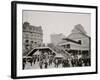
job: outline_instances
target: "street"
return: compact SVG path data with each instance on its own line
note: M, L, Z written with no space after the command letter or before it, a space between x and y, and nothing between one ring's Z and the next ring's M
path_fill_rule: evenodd
M34 63L36 64L32 63L32 67L31 65L28 61L25 65L25 69L40 69L39 62ZM53 64L49 66L49 64L47 68L56 68L54 63L51 63ZM62 64L59 64L58 68L62 68ZM44 65L43 64L43 69L45 69Z

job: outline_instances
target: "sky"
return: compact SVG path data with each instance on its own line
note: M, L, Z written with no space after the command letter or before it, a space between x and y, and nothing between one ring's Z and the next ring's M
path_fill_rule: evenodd
M46 11L34 11L34 10L32 11L24 10L22 16L23 14L23 22L22 20L23 24L25 22L29 22L31 26L32 25L37 26L42 26L43 32L43 42L46 43L50 43L50 35L53 34L58 34L62 33L63 34L67 37L71 32L71 31L74 27L76 24L81 24L87 33L87 35L91 36L90 35L91 31L91 14L77 13L69 13L65 12L67 13L61 12L52 12L48 11L50 12Z

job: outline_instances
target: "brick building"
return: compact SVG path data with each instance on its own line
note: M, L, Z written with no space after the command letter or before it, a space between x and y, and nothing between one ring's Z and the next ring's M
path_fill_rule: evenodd
M25 55L32 49L36 47L38 47L42 45L43 41L43 31L41 26L34 26L29 24L31 23L25 22L23 24L23 29L22 38L23 42L22 40L23 44L22 42L23 48L23 55Z

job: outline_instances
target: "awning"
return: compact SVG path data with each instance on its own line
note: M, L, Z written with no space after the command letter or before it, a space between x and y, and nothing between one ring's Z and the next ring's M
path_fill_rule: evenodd
M65 45L70 44L70 49L73 50L89 50L89 44L83 45L78 44L70 42L68 42L59 44L61 46Z

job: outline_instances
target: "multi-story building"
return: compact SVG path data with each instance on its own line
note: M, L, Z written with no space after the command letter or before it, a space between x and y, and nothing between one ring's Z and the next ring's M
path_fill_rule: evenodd
M23 31L22 35L23 45L23 54L25 55L26 54L32 49L36 47L38 47L42 45L43 41L43 31L41 26L34 26L29 24L31 23L25 22L23 24Z
M61 46L67 51L72 54L75 55L81 54L86 57L89 57L90 55L90 53L91 49L90 51L91 47L90 49L91 44L91 40L90 39L92 38L89 37L81 24L77 24L77 26L76 24L74 28L71 33L72 34L69 34L67 38L63 38L63 40L67 41L65 42L63 42L59 44Z

